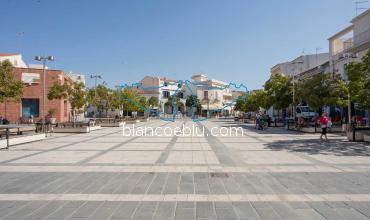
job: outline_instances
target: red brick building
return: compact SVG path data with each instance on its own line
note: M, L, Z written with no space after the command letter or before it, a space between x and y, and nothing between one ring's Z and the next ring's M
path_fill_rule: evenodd
M43 70L35 68L19 68L15 67L14 72L16 79L24 81L23 94L22 99L18 102L14 102L0 103L0 116L7 118L11 122L19 122L21 118L27 119L32 116L35 122L43 117L43 85ZM48 115L49 110L54 109L56 110L55 118L60 122L69 121L71 110L70 104L68 100L47 100L47 94L51 86L56 82L62 84L67 81L71 81L70 77L60 70L52 70L46 69L46 84L45 115Z

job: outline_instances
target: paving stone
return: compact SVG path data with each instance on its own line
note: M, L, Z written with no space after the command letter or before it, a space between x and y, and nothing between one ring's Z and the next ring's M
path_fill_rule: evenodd
M362 212L361 213L369 218L370 218L370 203L368 202L350 202L349 201L348 206L353 208L357 210L358 212Z
M339 220L346 219L346 217L340 214L335 210L333 209L323 202L313 202L315 203L310 203L310 206L317 212L321 215L325 217L323 218L329 219L333 219L333 220L337 219Z
M313 209L296 209L295 211L297 214L301 219L310 220L323 220L327 219L325 218Z
M122 202L119 207L115 210L111 217L111 219L130 219L137 207L138 207L139 203L140 202Z
M238 217L232 208L217 208L216 207L215 212L216 210L217 220L236 220L240 219Z
M64 201L52 201L47 204L36 210L29 215L25 217L28 220L36 220L43 219L47 217L62 207L66 202Z
M197 202L196 205L196 217L197 219L204 218L216 218L216 215L214 206L212 202Z
M97 208L103 204L103 202L93 201L89 201L87 202L72 214L71 218L89 218Z
M175 214L175 218L173 219L178 220L189 220L196 219L195 209L183 208L177 208Z
M178 193L178 186L180 179L180 174L178 173L170 173L168 176L166 183L166 185L164 189L163 194L174 194Z
M240 218L241 219L247 219L256 220L260 219L260 218L256 210L249 202L234 202L233 205L235 211Z
M23 201L20 205L19 203L21 202L15 202L19 204L18 205L14 204L14 206L5 204L1 205L2 208L0 210L0 219L19 219L23 218L28 215L29 215L34 211L46 204L46 202L36 201L32 202L28 202L26 205ZM25 204L23 207L22 204Z
M152 219L154 215L156 209L157 203L155 202L142 202L137 209L131 219L134 220L141 220Z
M115 211L119 206L119 202L103 202L105 203L98 207L89 218L90 220L94 220L109 219Z
M153 181L149 187L148 192L146 193L151 194L161 194L163 191L168 175L168 173L157 173Z
M176 202L160 202L155 212L154 219L173 219L175 215L175 210Z
M149 186L152 182L155 175L154 173L145 173L140 180L136 183L135 188L130 192L133 194L145 194L145 193L148 189Z
M277 212L267 203L263 202L253 202L252 205L257 212L260 218L263 219L281 219L281 218Z
M298 134L278 128L271 128L265 131L258 131L244 124L245 137L179 137L153 138L149 137L135 138L121 137L122 128L109 128L87 134L56 136L39 143L24 144L0 153L0 199L19 198L26 201L0 201L0 219L159 219L307 219L370 219L370 171L367 153L370 148L360 143L345 142L344 137L330 135L332 142L324 143L317 142L317 135L309 134ZM208 133L213 126L235 125L233 121L211 120L194 124L206 127ZM52 197L51 193L68 196L76 201L33 201L36 197L45 200ZM153 121L152 126L164 125L173 127L183 123L179 121L177 123ZM307 201L308 197L317 199L320 201ZM184 123L191 126L191 120Z

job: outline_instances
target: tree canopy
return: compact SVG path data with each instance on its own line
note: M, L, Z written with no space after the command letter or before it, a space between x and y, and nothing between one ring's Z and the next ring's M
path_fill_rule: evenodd
M370 109L370 51L363 57L361 62L352 62L346 67L348 79L348 89L351 101L359 104L360 108L364 110L366 109Z
M287 108L291 104L293 100L292 85L290 77L281 75L274 75L265 83L264 88L267 93L269 103L276 109L283 109Z
M158 97L155 97L153 96L149 98L148 101L147 100L149 106L154 107L158 107L159 105L159 101Z
M0 102L6 102L10 100L15 101L19 101L23 94L23 84L21 80L17 80L15 77L14 73L14 69L11 63L7 60L0 62Z
M298 82L296 88L296 96L298 101L306 103L312 108L316 110L320 110L324 106L347 106L347 91L345 83L339 76L331 73L323 73L321 74L317 74L307 79Z
M72 82L74 83L67 82L63 84L62 85L57 82L55 82L51 88L50 88L48 93L47 96L49 100L58 99L68 99L71 105L74 114L74 111L81 108L85 105L87 100L86 93L85 85L83 83L79 82Z

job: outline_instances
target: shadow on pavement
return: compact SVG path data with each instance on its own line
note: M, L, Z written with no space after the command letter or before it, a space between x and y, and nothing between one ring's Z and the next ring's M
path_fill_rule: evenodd
M287 150L293 152L303 152L311 154L322 154L326 155L347 156L370 156L370 151L369 146L364 143L359 143L349 142L345 140L337 140L321 141L317 139L307 139L303 140L292 140L276 141L272 143L265 143L266 148L273 150Z

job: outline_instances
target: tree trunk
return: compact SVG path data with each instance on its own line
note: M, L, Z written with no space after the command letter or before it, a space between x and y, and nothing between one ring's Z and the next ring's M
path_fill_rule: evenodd
M5 98L4 105L4 118L7 118L7 98Z
M75 110L74 108L72 112L73 116L73 128L75 128Z

